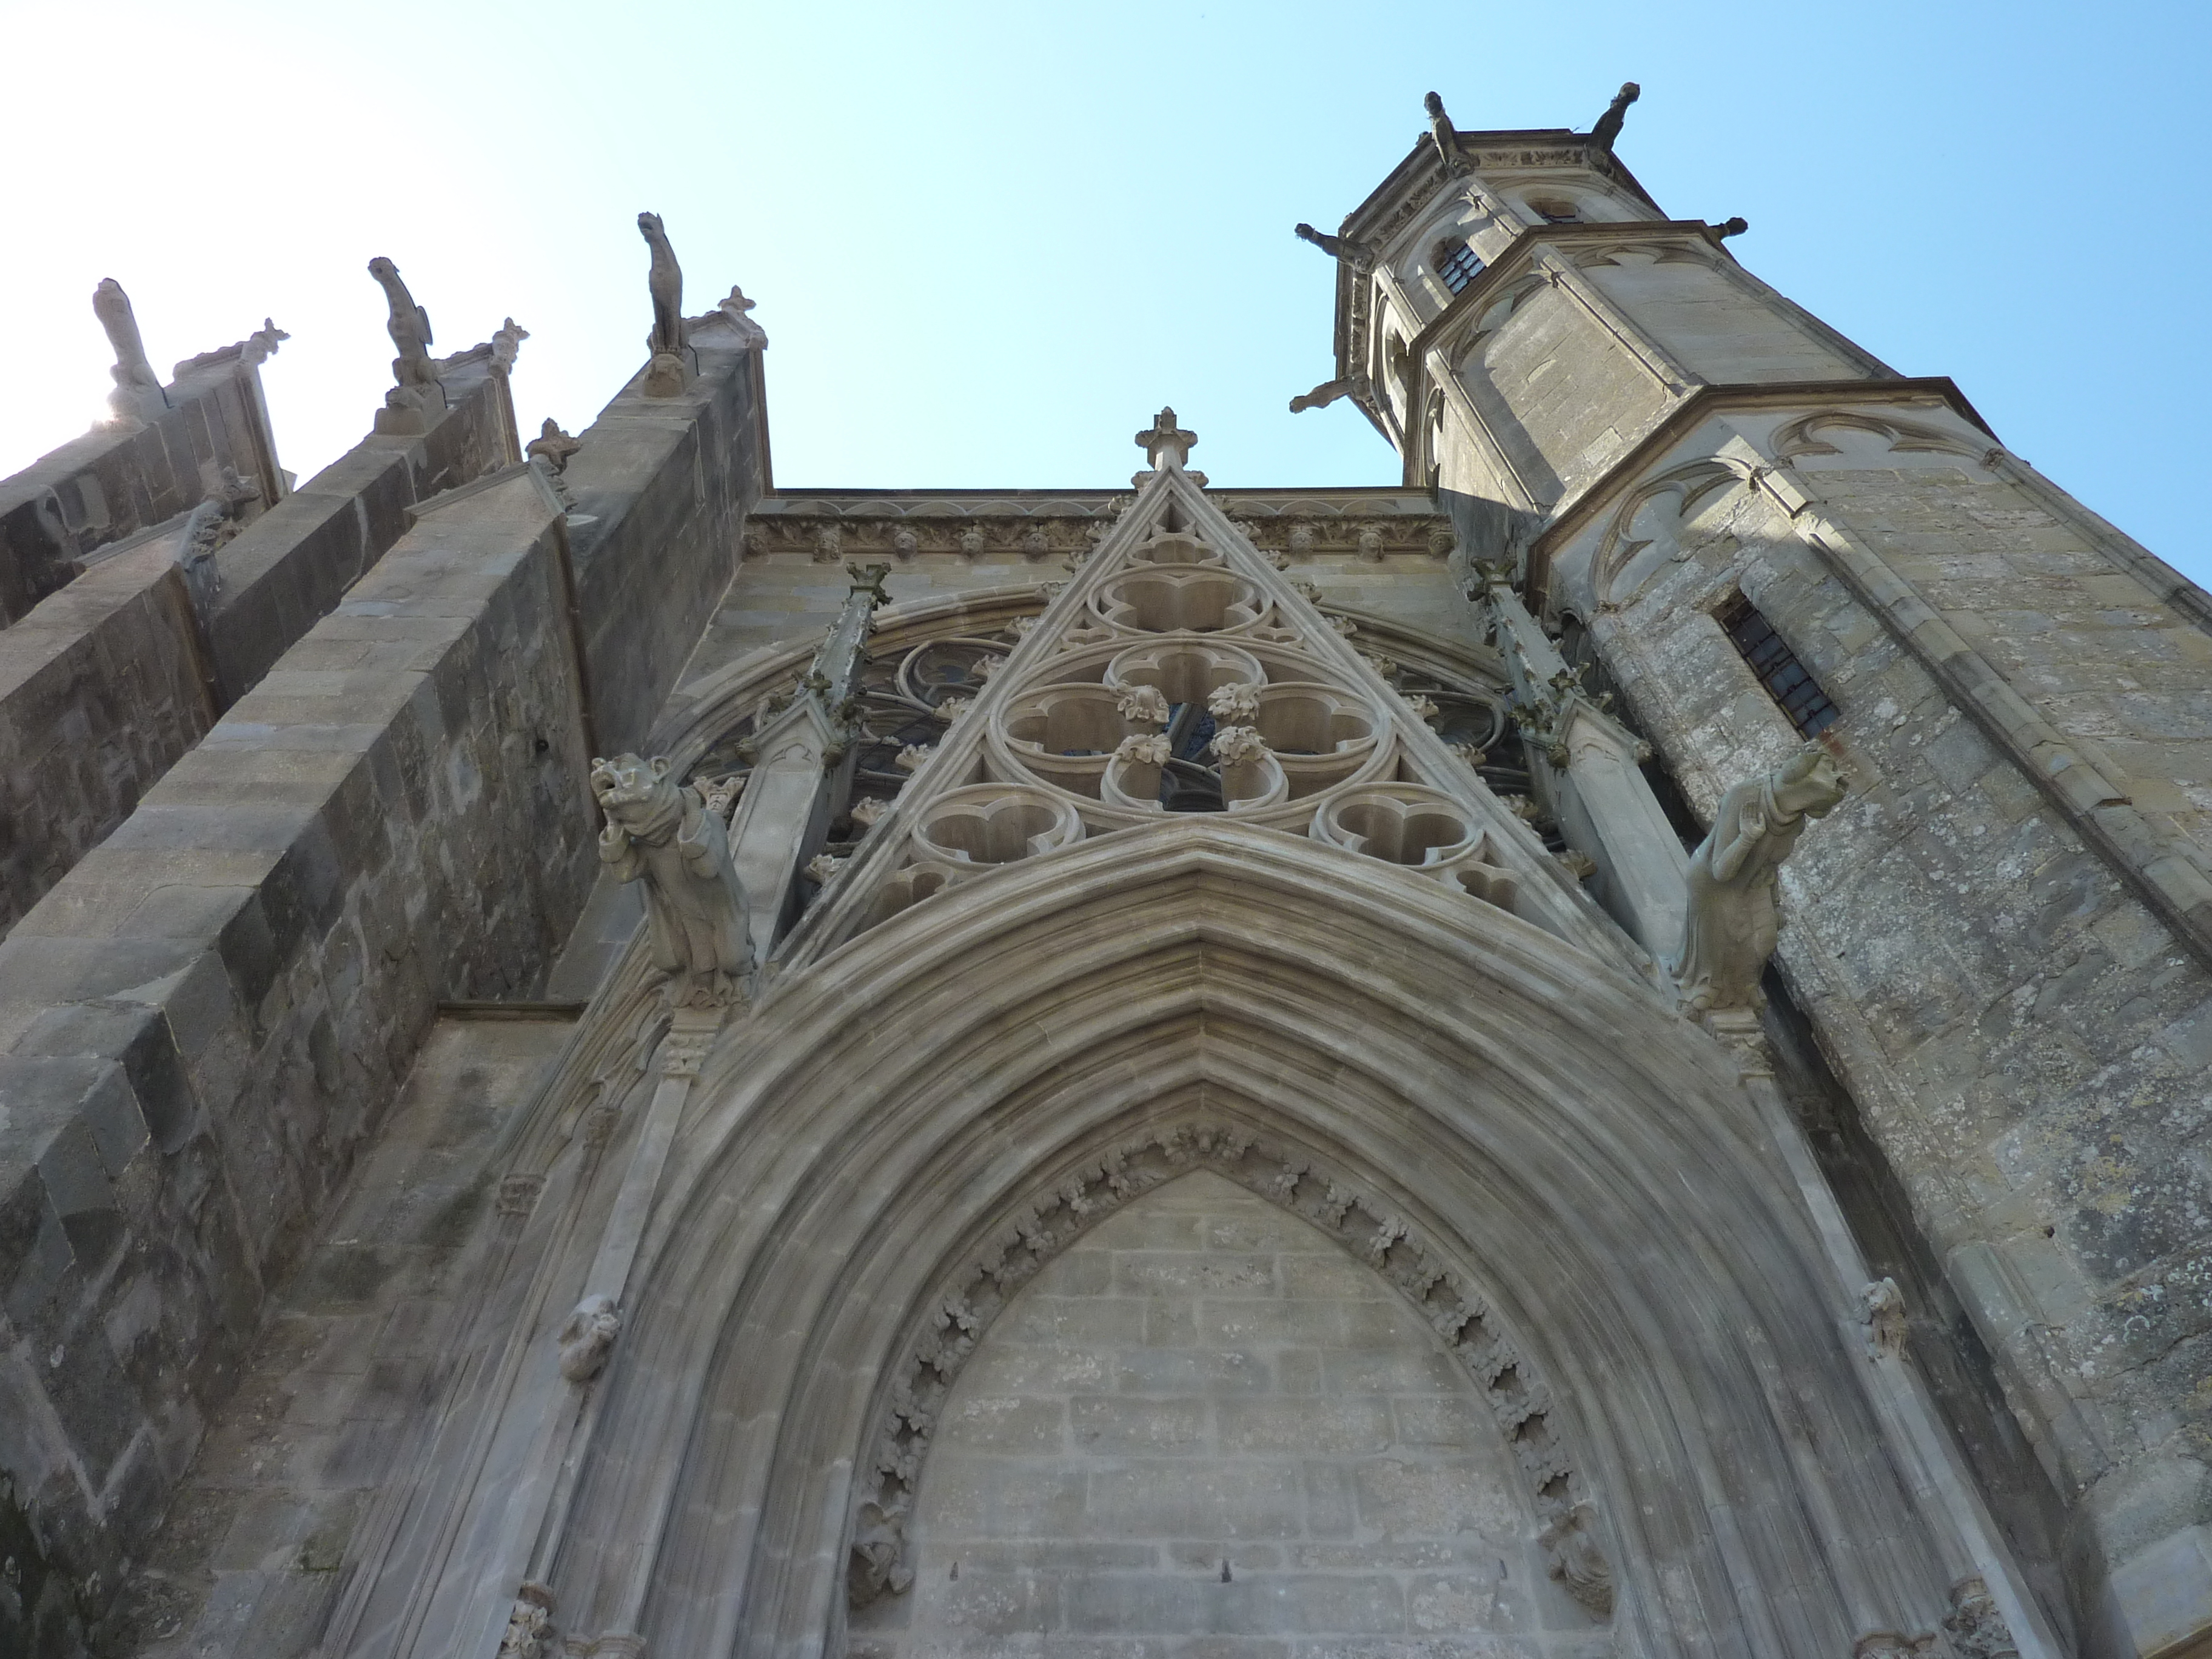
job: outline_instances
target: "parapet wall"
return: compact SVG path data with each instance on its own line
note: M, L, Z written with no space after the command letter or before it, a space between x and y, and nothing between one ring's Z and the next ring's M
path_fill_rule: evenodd
M0 937L84 854L125 817L140 797L404 533L411 506L515 459L505 381L480 362L447 373L448 410L422 437L369 437L297 491L254 517L215 554L214 600L196 610L176 574L185 520L174 518L157 539L104 558L0 635ZM182 410L149 432L190 424Z
M193 508L216 485L223 465L258 487L263 504L276 503L286 494L256 368L274 344L258 338L179 366L178 379L165 391L172 407L158 419L144 424L98 428L0 483L0 628L11 623L77 576L82 556Z
M70 1652L63 1633L96 1626L130 1553L155 1522L257 1334L264 1303L398 1090L441 1000L531 995L585 895L593 866L582 714L562 568L562 518L532 475L520 469L436 506L149 794L130 819L48 893L0 947L0 1530L24 1547L11 1596L0 1596L0 1650Z
M586 431L566 474L583 522L573 530L577 594L599 744L609 754L641 744L735 574L741 555L744 514L770 483L760 349L716 317L691 324L698 370L695 383L681 398L646 398L635 379Z

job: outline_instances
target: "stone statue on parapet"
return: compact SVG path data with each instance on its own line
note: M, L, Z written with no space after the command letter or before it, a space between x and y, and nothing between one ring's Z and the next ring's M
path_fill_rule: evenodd
M429 415L444 408L444 394L437 368L428 352L434 337L427 310L416 304L392 260L380 255L370 261L367 270L385 292L388 304L387 331L397 353L392 366L395 386L386 394L386 410L378 416L376 430L382 433L416 434L427 430Z
M606 822L597 845L600 860L623 882L644 882L653 965L669 978L669 998L675 1007L726 1006L739 996L739 982L752 967L744 895L732 862L726 827L719 813L708 811L703 793L671 781L669 760L627 754L593 761L589 781Z
M684 385L684 352L686 342L682 310L682 272L659 215L641 211L636 222L651 252L648 285L654 321L647 343L653 357L643 390L646 396L665 398L681 396Z
M1699 1012L1757 1009L1762 1003L1759 978L1778 939L1776 874L1810 818L1826 816L1845 793L1833 757L1818 743L1809 743L1770 775L1732 787L1722 798L1711 831L1692 854L1686 878L1687 896L1681 945L1668 969L1679 984L1685 1008Z
M1634 82L1624 83L1604 112L1594 125L1589 137L1601 148L1610 151L1622 130L1627 109L1640 95L1640 86Z
M1425 94L1424 106L1428 117L1431 136L1441 164L1449 176L1457 177L1468 174L1473 169L1459 149L1456 131L1437 93L1431 91Z
M161 383L149 362L128 295L112 277L101 279L94 292L92 303L117 358L110 372L115 386L108 399L115 424L132 422L158 416L169 407Z

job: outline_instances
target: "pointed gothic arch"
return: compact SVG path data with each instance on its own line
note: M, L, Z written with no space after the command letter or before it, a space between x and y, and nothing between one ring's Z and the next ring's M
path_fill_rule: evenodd
M566 1626L642 1631L657 1652L821 1652L842 1617L854 1480L928 1298L1071 1168L1196 1103L1343 1168L1478 1280L1549 1382L1561 1433L1616 1545L1624 1651L1832 1655L1871 1629L1934 1629L1950 1581L1970 1569L1941 1521L1909 1495L1854 1366L1849 1308L1759 1119L1720 1053L1623 973L1497 908L1374 861L1219 819L1123 831L991 876L890 919L769 994L776 1017L710 1060L672 1164L684 1177L662 1206L555 1573Z

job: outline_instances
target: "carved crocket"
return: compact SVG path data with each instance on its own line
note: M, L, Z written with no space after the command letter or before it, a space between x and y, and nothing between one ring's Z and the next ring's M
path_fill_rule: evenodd
M599 840L599 857L623 881L644 881L653 965L672 978L671 994L677 1006L710 1006L727 1003L736 994L736 981L752 968L743 893L732 865L726 827L719 815L707 810L699 794L669 780L669 761L628 754L593 762L590 782L606 821Z
M1826 815L1844 796L1834 758L1817 744L1809 744L1771 774L1734 787L1723 798L1711 832L1691 857L1682 943L1668 969L1679 983L1686 1007L1698 1011L1759 1006L1759 975L1778 940L1775 875L1810 818Z

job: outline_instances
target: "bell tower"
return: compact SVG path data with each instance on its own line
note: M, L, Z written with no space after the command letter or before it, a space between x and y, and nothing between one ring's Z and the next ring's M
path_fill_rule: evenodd
M1670 217L1614 154L1633 84L1589 131L1461 131L1431 93L1426 133L1334 233L1297 231L1337 260L1334 376L1292 409L1352 399L1455 522L1469 597L1511 669L1531 775L1617 920L1656 952L1674 924L1672 851L1652 786L1680 797L1675 828L1712 826L1731 780L1814 744L1835 761L1848 792L1812 855L1784 871L1767 1033L1790 1069L1827 1079L1800 1096L1806 1131L1846 1210L1892 1239L1914 1364L1930 1382L2051 1623L2099 1659L2212 1650L2212 1392L2160 1358L2203 1337L2163 1311L2203 1254L2212 1183L2177 1124L2212 1057L2212 724L2204 711L2212 598L2008 452L1950 380L1905 378L1747 271L1731 250L1745 223Z

